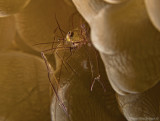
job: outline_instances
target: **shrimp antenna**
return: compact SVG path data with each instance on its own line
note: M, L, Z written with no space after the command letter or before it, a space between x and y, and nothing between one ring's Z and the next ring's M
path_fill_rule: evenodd
M62 36L64 38L63 32L57 19L56 14L55 15L55 19L58 26L58 30L59 29ZM64 45L64 41L63 39L63 43Z
M46 42L44 43L39 43L32 45L34 46L47 44L60 43L58 42Z

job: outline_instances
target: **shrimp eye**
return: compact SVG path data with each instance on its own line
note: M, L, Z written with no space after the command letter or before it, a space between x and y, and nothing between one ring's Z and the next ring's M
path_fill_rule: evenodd
M71 32L71 31L69 31L68 33L70 36Z
M70 37L73 37L74 33L70 31L68 33Z

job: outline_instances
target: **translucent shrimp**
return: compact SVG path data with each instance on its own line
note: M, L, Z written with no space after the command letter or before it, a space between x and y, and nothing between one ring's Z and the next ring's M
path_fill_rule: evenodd
M86 49L85 50L85 53L88 57L88 62L90 66L90 70L92 77L91 82L92 80L91 87L91 92L93 89L93 87L96 81L98 81L103 88L105 92L105 88L102 82L101 83L101 78L99 68L99 64L98 57L99 57L98 53L93 46L90 40L89 33L89 28L86 23L83 23L78 27L69 31L66 35L64 35L65 33L61 28L56 17L55 16L56 23L57 21L57 26L56 31L59 29L61 36L60 38L58 35L58 39L55 39L54 42L44 43L40 43L35 45L46 44L52 44L52 46L50 49L44 50L41 53L42 57L45 62L48 72L48 76L49 80L61 107L62 107L65 113L69 116L67 110L67 109L61 100L57 92L56 87L52 84L51 77L50 75L53 74L50 68L46 57L45 54L49 52L53 53L58 57L61 62L59 73L59 81L55 76L54 80L56 81L58 87L58 84L60 81L62 70L62 66L64 66L67 71L69 67L71 69L73 73L77 74L77 73L74 68L72 68L68 61L69 61L70 58L74 56L73 52L77 51L82 48ZM57 52L60 51L64 51L69 49L70 53L66 58L65 54L61 55ZM90 52L90 49L94 55L93 54L91 59L90 55L91 56L89 52ZM93 61L95 62L93 65ZM93 58L94 56L94 60ZM78 61L77 59L76 61Z

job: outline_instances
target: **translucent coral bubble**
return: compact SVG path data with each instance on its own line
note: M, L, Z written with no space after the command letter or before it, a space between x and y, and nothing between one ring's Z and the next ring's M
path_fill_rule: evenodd
M54 39L54 35L58 35L55 31L58 26L56 22L56 18L60 26L64 31L68 31L69 19L72 14L76 12L75 8L72 7L67 5L64 1L56 0L34 0L25 8L23 12L20 13L15 16L16 20L16 26L19 34L26 44L33 48L37 50L43 50L47 48L48 47L51 47L51 43L49 46L48 45L32 46L35 44L48 42L52 42ZM60 33L58 34L62 37Z
M150 18L154 26L160 31L160 16L159 12L160 8L160 1L158 0L145 0L147 10Z
M142 120L148 121L150 120L159 121L159 93L160 87L159 89L160 84L157 84L156 86L145 92L144 93L136 94L121 95L118 95L117 93L117 100L119 104L119 109L120 107L121 111L124 115L128 121L135 121L135 119L143 121Z
M16 31L15 27L14 18L12 17L7 17L3 18L0 18L0 50L4 50L10 47L12 43L12 42L14 39Z
M0 0L0 17L8 16L19 12L21 10L31 1L29 0Z
M129 93L136 93L143 92L153 87L159 82L160 78L159 58L160 52L160 34L154 27L151 23L147 14L145 7L144 1L140 0L130 0L124 4L118 5L112 5L111 7L107 7L99 13L92 22L91 27L91 36L94 44L97 49L103 53L101 55L106 66L106 70L110 81L112 85L116 92L120 94Z
M49 85L47 75L46 67L42 60L40 58L27 54L19 52L12 52L14 51L10 52L0 53L0 68L1 66L0 75L0 108L0 119L2 119L8 121L39 121L41 120L50 121L49 104L50 104L49 93Z
M114 4L118 4L129 0L103 0L107 2L107 3Z

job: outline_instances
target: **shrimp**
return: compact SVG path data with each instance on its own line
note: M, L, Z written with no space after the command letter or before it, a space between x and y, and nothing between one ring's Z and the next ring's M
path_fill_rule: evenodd
M102 82L101 83L101 78L99 69L99 65L98 56L99 56L97 51L92 44L90 40L89 33L89 27L84 23L80 25L80 27L75 28L71 30L65 35L64 35L65 33L61 28L56 17L55 16L56 23L57 21L57 25L56 32L59 28L62 38L59 37L56 41L54 39L54 42L44 43L36 44L34 45L47 44L52 44L52 48L45 50L42 51L41 54L44 61L46 65L48 72L48 77L54 92L59 102L65 113L69 116L67 110L67 109L61 100L57 92L56 88L52 83L50 75L53 74L49 66L48 61L45 55L47 52L51 52L56 54L57 56L61 61L62 62L61 65L59 73L59 80L57 80L55 76L54 81L55 79L57 86L60 81L62 66L64 66L66 70L68 70L67 65L76 75L77 73L71 66L68 62L70 58L71 57L73 56L73 52L76 51L77 51L81 48L85 48L86 50L86 55L88 55L89 64L90 66L90 70L92 77L92 81L90 89L92 92L93 88L93 87L96 81L98 81L101 86L103 87L105 93L105 88ZM94 61L96 62L96 66L95 64L92 64L92 59L91 59L89 51L87 49L88 47L91 48L94 53L95 57ZM70 51L70 55L65 58L67 59L64 59L65 55L64 53L63 56L59 56L61 55L57 52L62 50L68 50ZM96 71L96 76L94 76L94 71L93 66L95 66L97 73Z

